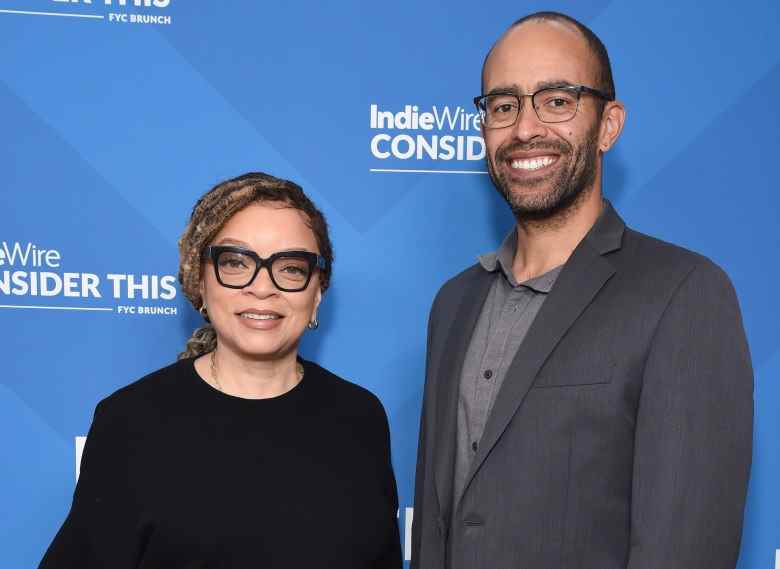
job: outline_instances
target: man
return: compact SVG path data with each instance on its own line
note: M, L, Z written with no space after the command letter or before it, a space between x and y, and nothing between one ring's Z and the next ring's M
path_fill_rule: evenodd
M752 369L735 293L726 275L707 258L630 230L601 194L602 157L617 141L625 120L624 106L616 100L608 56L602 42L584 25L562 14L545 12L522 18L498 40L485 60L482 79L483 96L477 98L491 179L514 213L518 223L498 250L445 284L434 301L429 324L427 367L416 478L412 569L732 569L737 560L751 453L752 425Z

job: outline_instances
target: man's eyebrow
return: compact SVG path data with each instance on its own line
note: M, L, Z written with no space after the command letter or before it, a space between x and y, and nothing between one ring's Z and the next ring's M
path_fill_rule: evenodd
M517 85L511 85L509 86L499 86L495 87L485 94L487 95L502 94L518 94L520 91Z
M554 79L538 82L534 87L532 93L542 89L575 86L575 84L565 79ZM493 88L485 94L487 95L502 94L519 94L522 92L516 83L511 85L500 85Z
M576 86L575 84L567 80L563 79L554 79L540 82L535 85L535 91L543 89L551 88L568 87Z

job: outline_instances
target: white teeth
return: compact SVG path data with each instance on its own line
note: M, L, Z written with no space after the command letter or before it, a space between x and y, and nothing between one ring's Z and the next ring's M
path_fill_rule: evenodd
M242 313L240 316L244 318L259 320L271 320L280 318L278 315L268 314Z
M536 170L549 165L555 161L555 158L550 156L544 156L528 159L512 160L511 166L513 169Z

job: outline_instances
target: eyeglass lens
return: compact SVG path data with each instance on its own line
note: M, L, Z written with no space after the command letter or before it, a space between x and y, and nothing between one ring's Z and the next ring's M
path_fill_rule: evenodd
M281 255L273 259L270 270L273 282L277 286L285 289L302 290L308 282L311 271L309 261L304 258ZM257 271L257 263L254 258L242 253L229 251L224 251L219 255L217 265L220 279L225 285L242 287L248 285Z
M535 93L532 98L532 103L538 117L543 122L562 122L572 119L576 113L579 99L577 92L564 89L544 89ZM486 126L490 128L506 126L514 124L518 116L521 105L521 98L513 94L496 94L483 97L483 120Z

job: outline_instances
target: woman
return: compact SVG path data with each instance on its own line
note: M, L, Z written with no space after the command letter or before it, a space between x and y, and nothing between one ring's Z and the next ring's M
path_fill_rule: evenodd
M222 182L198 200L180 243L180 281L183 292L209 323L195 332L178 362L114 393L98 405L84 452L81 473L70 514L43 559L40 568L222 568L401 568L396 489L390 461L389 432L384 410L374 395L297 356L299 342L304 330L318 327L317 310L331 277L332 253L325 219L297 185L259 172Z

